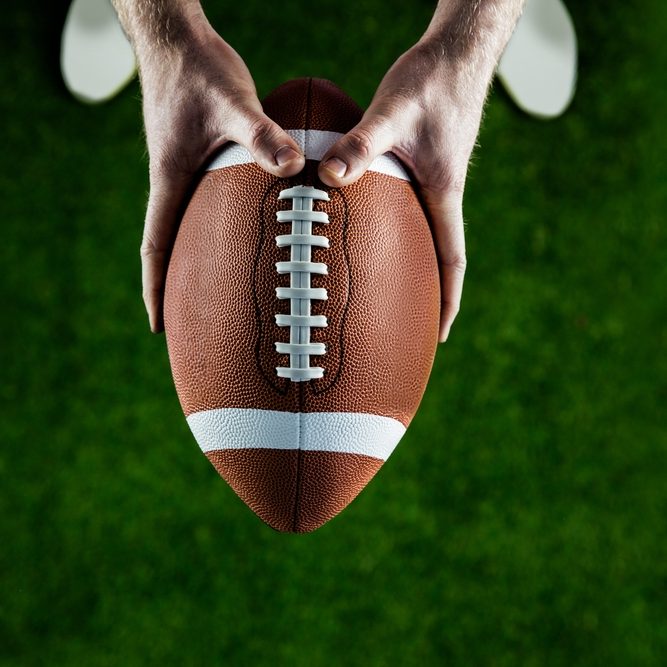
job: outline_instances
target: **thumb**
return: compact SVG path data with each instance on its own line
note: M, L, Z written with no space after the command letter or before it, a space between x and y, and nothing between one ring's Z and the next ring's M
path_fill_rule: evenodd
M320 179L326 184L333 187L338 187L351 184L361 177L375 158L391 149L393 145L393 131L387 119L371 112L367 112L359 123L328 150L323 157L318 170Z
M247 149L253 156L256 162L265 170L279 177L293 176L301 171L305 164L305 158L299 146L281 127L262 112L252 110L243 114L234 132L230 132L229 138Z

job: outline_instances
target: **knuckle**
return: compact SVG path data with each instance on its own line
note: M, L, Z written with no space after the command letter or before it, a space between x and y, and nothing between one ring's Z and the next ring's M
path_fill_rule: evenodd
M269 145L276 135L276 131L271 122L263 118L260 118L253 121L249 128L249 132L250 144L253 152L260 152L267 149Z
M444 266L460 274L464 274L467 267L467 259L465 253L456 253L448 257L445 257L443 261Z
M166 251L150 239L144 239L140 246L140 255L143 260L158 258L164 255Z
M357 128L348 133L346 141L347 148L353 157L363 161L367 160L372 155L374 142L371 132L363 128Z

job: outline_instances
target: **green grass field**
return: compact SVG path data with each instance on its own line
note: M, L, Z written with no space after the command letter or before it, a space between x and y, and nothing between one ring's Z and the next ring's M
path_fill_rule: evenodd
M66 95L58 74L59 31L67 4L62 0L33 11L27 3L5 2L0 34L2 145L0 152L0 300L2 312L0 342L0 665L175 666L496 666L632 667L667 664L667 231L667 134L662 123L667 103L667 6L658 2L569 3L581 40L579 90L571 111L557 122L538 122L520 114L497 86L491 95L466 193L469 264L462 311L447 344L441 347L422 407L403 442L375 480L343 514L312 535L279 535L262 524L218 477L189 434L172 385L164 338L150 335L140 296L139 245L148 183L137 82L108 105L88 109ZM417 38L430 17L431 1L370 0L275 3L247 0L239 5L207 2L212 21L248 62L262 96L285 79L304 74L332 78L364 105L391 62Z

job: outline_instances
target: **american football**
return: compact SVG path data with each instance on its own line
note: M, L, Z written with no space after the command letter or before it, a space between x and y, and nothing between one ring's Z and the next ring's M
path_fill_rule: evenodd
M307 532L319 527L346 507L373 477L397 445L416 412L427 383L437 344L440 302L438 269L431 231L407 171L391 153L380 156L356 184L336 189L324 186L317 178L317 164L334 142L358 123L363 111L333 83L316 79L297 79L279 86L263 102L265 112L294 138L304 151L307 166L297 176L281 179L262 170L243 147L228 143L212 160L189 201L176 238L166 280L164 317L169 356L177 393L190 428L204 454L242 500L266 523L278 531Z

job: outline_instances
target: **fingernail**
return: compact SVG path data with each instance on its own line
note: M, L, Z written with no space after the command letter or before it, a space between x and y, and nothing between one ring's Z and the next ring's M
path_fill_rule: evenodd
M280 148L275 152L274 157L275 161L278 166L282 166L293 160L298 159L300 156L296 151L289 146L285 145Z
M336 157L332 157L323 163L323 168L331 172L340 178L344 177L347 170L347 166L345 162Z

